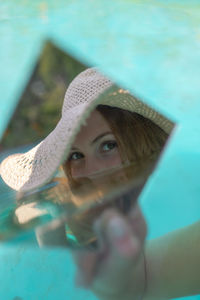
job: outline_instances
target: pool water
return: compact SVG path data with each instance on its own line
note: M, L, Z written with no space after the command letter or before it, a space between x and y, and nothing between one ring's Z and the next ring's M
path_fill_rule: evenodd
M97 298L88 291L76 287L74 283L75 270L75 266L72 261L70 253L62 249L38 249L34 233L27 233L19 238L14 239L10 242L0 246L1 267L0 272L0 280L1 284L0 295L0 299L5 300L53 300L57 299L84 300L94 300ZM166 232L166 225L161 230L159 225L156 233L154 227L157 222L161 224L163 209L160 208L160 213L154 209L150 208L152 202L145 205L145 201L141 203L141 204L149 224L149 238L161 235L161 234ZM177 221L175 226L174 216L175 214L169 211L167 213L165 205L165 214L171 214L171 223L177 228ZM195 296L193 297L181 298L179 299L195 300L200 299L200 296Z

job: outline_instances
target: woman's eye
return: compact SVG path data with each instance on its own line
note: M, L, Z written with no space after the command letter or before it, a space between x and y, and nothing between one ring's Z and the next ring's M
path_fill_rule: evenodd
M117 142L115 141L109 141L111 142L106 142L102 144L102 151L105 152L109 151L117 147Z
M83 154L79 152L76 152L72 153L69 157L70 162L72 160L78 160L82 158L83 158Z

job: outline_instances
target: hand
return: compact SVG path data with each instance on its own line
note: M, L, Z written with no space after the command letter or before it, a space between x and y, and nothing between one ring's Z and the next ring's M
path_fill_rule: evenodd
M106 210L99 218L96 222L94 228L98 238L98 251L79 251L72 253L78 266L78 270L76 280L77 284L93 290L96 295L101 299L125 299L141 299L145 288L145 270L143 250L146 233L146 224L144 218L137 203L127 217L112 209Z

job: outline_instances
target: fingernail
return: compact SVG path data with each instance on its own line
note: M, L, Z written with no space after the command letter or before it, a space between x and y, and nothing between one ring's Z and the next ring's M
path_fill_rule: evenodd
M108 225L108 234L109 234L111 238L118 239L120 239L127 235L129 232L129 231L128 227L124 221L124 220L119 217L113 217L110 221Z

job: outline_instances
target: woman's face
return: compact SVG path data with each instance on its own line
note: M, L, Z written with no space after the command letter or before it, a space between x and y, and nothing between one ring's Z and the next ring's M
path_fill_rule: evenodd
M107 170L111 168L118 167L122 166L122 161L119 152L117 141L108 124L103 117L99 112L95 110L90 116L87 120L86 125L82 127L73 144L71 150L69 157L70 166L70 170L72 178L77 179L81 178L86 177L92 180L96 178L96 174L104 170ZM135 209L133 211L134 215L131 219L134 225L135 233L142 239L144 239L146 232L146 224L139 207L135 201L135 199L133 199ZM84 220L83 224L92 224L97 215L100 215L105 208L106 207L102 207L97 209L96 214L89 213L89 217L88 222ZM120 198L118 202L118 208L123 209L123 204L124 200ZM84 227L82 224L81 231L78 226L78 232L84 231ZM123 170L119 170L123 173L123 176L125 176ZM118 174L121 178L122 174ZM77 227L77 220L76 225ZM87 220L87 214L86 217Z
M72 178L77 179L83 177L90 177L94 176L97 172L112 168L113 167L120 166L122 163L116 139L111 130L108 124L103 117L99 112L95 110L91 114L87 121L86 125L82 126L82 127L73 144L69 157Z

